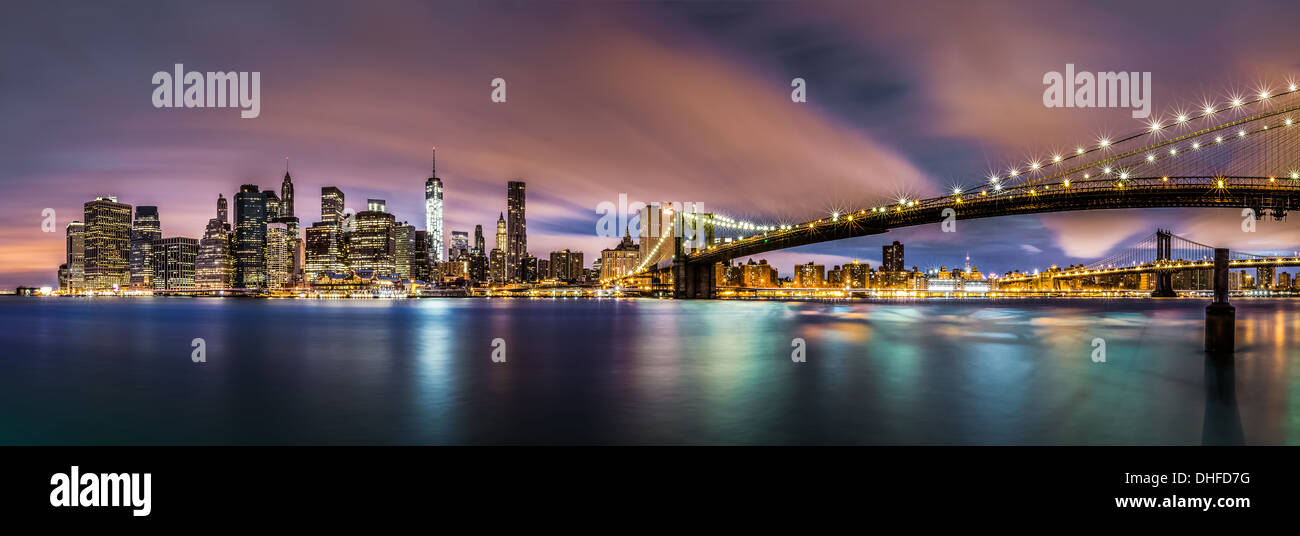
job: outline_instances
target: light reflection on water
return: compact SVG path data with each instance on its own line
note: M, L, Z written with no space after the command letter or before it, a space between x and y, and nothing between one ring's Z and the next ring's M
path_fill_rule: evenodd
M1300 301L1238 299L1238 354L1228 363L1210 360L1202 353L1203 300L921 301L830 303L621 300L442 299L387 301L7 298L0 301L5 353L0 359L0 444L105 443L628 443L1103 444L1300 443L1300 381ZM190 339L207 340L208 363L190 363ZM491 363L492 339L507 340L507 363ZM807 363L791 362L792 338L806 340ZM1093 338L1106 340L1106 363L1092 362Z

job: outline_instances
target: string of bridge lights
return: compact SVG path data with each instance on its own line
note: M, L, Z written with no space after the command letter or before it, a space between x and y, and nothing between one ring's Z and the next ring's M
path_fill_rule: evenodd
M1237 95L1231 95L1222 108L1206 103L1198 114L1193 115L1183 112L1174 112L1172 122L1167 126L1158 118L1149 122L1145 130L1116 140L1106 137L1098 139L1096 146L1090 149L1079 146L1072 155L1052 154L1049 163L1029 161L1023 171L1016 167L1009 168L1006 178L1015 178L1024 174L1043 170L1048 166L1058 166L1083 155L1146 135L1153 135L1171 126L1186 124L1222 112L1241 108L1300 91L1300 84L1288 83L1286 91L1274 94L1267 88L1260 90L1254 98L1249 100ZM682 218L716 227L742 231L755 231L761 234L737 237L736 241L765 236L769 233L814 228L818 225L828 223L826 218L802 224L765 225L736 219L720 214L703 214L685 211ZM829 219L831 223L854 220L855 214L861 217L879 217L917 207L917 200L900 197L897 202L846 213L832 212ZM998 174L988 176L988 186L967 188L954 187L950 196L954 203L964 203L964 196L985 197L1003 192L1003 177ZM1211 144L1207 141L1193 140L1181 149L1174 143L1159 154L1148 152L1141 163L1153 164L1161 160L1198 150ZM1132 176L1128 168L1119 169L1104 165L1098 177L1117 177L1116 187L1121 189ZM1216 135L1212 141L1216 145L1235 139L1240 139L1269 130L1269 124L1252 131L1241 129L1228 135ZM633 273L643 272L671 235L672 218L667 229L651 253ZM1071 180L1066 178L1058 182L1040 186L1045 192L1055 185L1058 191L1071 188ZM1287 115L1277 127L1293 127L1295 120ZM1300 181L1300 169L1291 169L1285 175L1291 179ZM1243 124L1292 111L1286 110L1243 121ZM1220 189L1227 187L1227 180L1219 177L1213 185ZM1026 195L1038 195L1038 187L1028 189ZM1092 173L1082 173L1082 179L1093 179ZM1171 177L1165 176L1159 180L1167 183ZM1275 181L1277 176L1269 176L1269 182ZM1088 169L1086 165L1077 169Z
M1071 155L1053 154L1048 163L1035 160L1027 162L1023 171L1018 167L1010 167L1005 178L1016 178L1023 174L1042 170L1048 166L1058 166L1073 159L1095 151L1107 149L1116 143L1125 141L1147 134L1156 134L1167 127L1158 117L1149 122L1145 130L1114 141L1107 137L1098 138L1095 148L1089 149L1079 145ZM1288 82L1286 91L1275 94L1267 87L1259 90L1254 99L1248 100L1239 95L1230 95L1225 102L1226 106L1216 107L1215 103L1205 103L1199 114L1191 115L1185 112L1178 111L1171 113L1172 119L1169 126L1177 126L1208 117L1224 111L1238 109L1277 97L1294 93L1300 90L1300 84ZM999 190L1003 178L1000 174L994 173L987 177L989 183ZM972 189L954 188L955 195ZM1287 118L1286 126L1292 125L1292 119ZM1239 137L1244 135L1239 132Z

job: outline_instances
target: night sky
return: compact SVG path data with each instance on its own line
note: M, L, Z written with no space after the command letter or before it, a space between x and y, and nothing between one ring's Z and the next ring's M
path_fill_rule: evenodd
M762 223L792 223L900 197L930 196L983 181L989 172L1144 125L1125 109L1046 109L1043 74L1073 64L1081 71L1150 71L1157 115L1264 86L1279 87L1300 75L1300 4L1199 2L919 2L623 3L565 2L196 2L116 3L26 2L5 6L0 32L0 287L52 284L64 255L63 229L95 195L112 195L131 205L158 205L165 236L200 237L220 192L230 198L244 182L278 190L288 156L304 228L318 219L320 186L342 187L349 208L364 209L366 198L384 198L397 217L423 229L423 185L434 145L446 191L446 230L471 231L481 223L490 244L498 213L505 210L506 180L527 180L529 248L539 258L564 247L585 251L588 264L618 240L595 236L596 204L617 199L699 201L709 210ZM882 242L906 242L908 266L959 266L967 253L981 270L999 272L1089 261L1163 226L1201 242L1255 251L1300 248L1300 233L1287 223L1260 222L1259 233L1242 235L1239 210L1161 209L1022 216L962 222L957 233L941 233L936 225L768 254L785 276L797 261L836 264L856 258L878 264ZM154 109L152 73L171 71L175 62L195 71L260 71L261 116L243 120L236 109ZM807 80L808 103L790 102L790 80ZM506 79L508 102L490 102L491 81ZM45 207L57 212L57 233L40 230Z

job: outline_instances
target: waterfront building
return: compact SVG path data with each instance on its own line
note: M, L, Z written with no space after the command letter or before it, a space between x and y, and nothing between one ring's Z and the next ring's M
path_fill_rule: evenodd
M599 260L600 266L600 280L607 281L633 274L641 259L640 251L630 238L630 228L625 231L625 235L618 245L613 248L602 250Z
M102 196L84 204L84 275L86 288L90 290L114 290L128 286L130 281L129 262L132 206L117 202L115 197Z
M584 265L582 252L565 249L550 253L549 272L550 277L566 283L578 283L583 282L583 273Z
M157 206L135 206L135 216L132 226L130 246L130 288L147 290L153 288L152 279L152 260L151 255L153 241L161 238L161 229Z
M489 254L489 278L496 283L502 283L506 282L505 257L505 250L497 248L493 248Z
M85 271L85 227L83 222L73 221L66 226L66 262L68 271L67 284L64 290L70 292L80 292L86 290Z
M429 250L425 246L428 242L426 230L415 230L413 236L413 242L414 246L412 251L411 270L411 280L429 283L435 282L434 270L429 255Z
M347 241L347 254L348 266L355 270L372 270L382 275L389 275L396 272L396 224L394 214L368 210L358 213L355 218L357 228L349 234Z
M526 215L526 200L525 183L521 181L509 181L507 187L507 227L506 272L505 276L507 280L513 282L530 280L524 272L522 263L528 255L527 248ZM535 275L536 268L534 259L531 269Z
M287 223L280 221L268 224L267 229L266 261L267 281L267 288L275 291L292 287L293 266L292 255L293 242Z
M198 249L198 239L185 237L172 237L153 240L151 257L152 271L152 289L156 291L191 290L196 288L195 272Z
M794 286L805 288L819 288L825 286L825 265L814 264L811 260L809 263L796 266L794 280Z
M401 277L405 279L414 279L412 270L413 252L415 248L415 226L402 222L395 227L395 263L396 273Z
M266 198L256 185L247 184L241 186L240 192L235 195L235 216L234 241L235 273L234 282L235 288L250 289L265 288L267 275L265 259L267 216Z
M231 244L231 236L228 225L219 218L214 218L209 220L203 236L198 245L198 251L195 263L195 288L210 290L228 289L232 287L234 268Z
M338 225L328 222L317 222L305 231L306 237L305 243L306 257L304 268L305 279L314 280L320 273L328 271L337 272L342 272L345 268L340 247L340 237L341 231Z

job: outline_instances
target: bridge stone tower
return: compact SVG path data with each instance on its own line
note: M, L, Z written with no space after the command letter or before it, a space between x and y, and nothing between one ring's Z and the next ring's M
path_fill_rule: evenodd
M672 268L674 284L674 299L711 299L716 297L716 289L715 272L711 263L705 262L689 262L683 243L683 237L679 235L674 237L674 254Z
M1173 268L1157 267L1155 271L1155 288L1152 293L1152 297L1176 297L1172 284ZM1172 257L1172 234L1169 230L1158 229L1156 235L1156 262L1170 261Z

